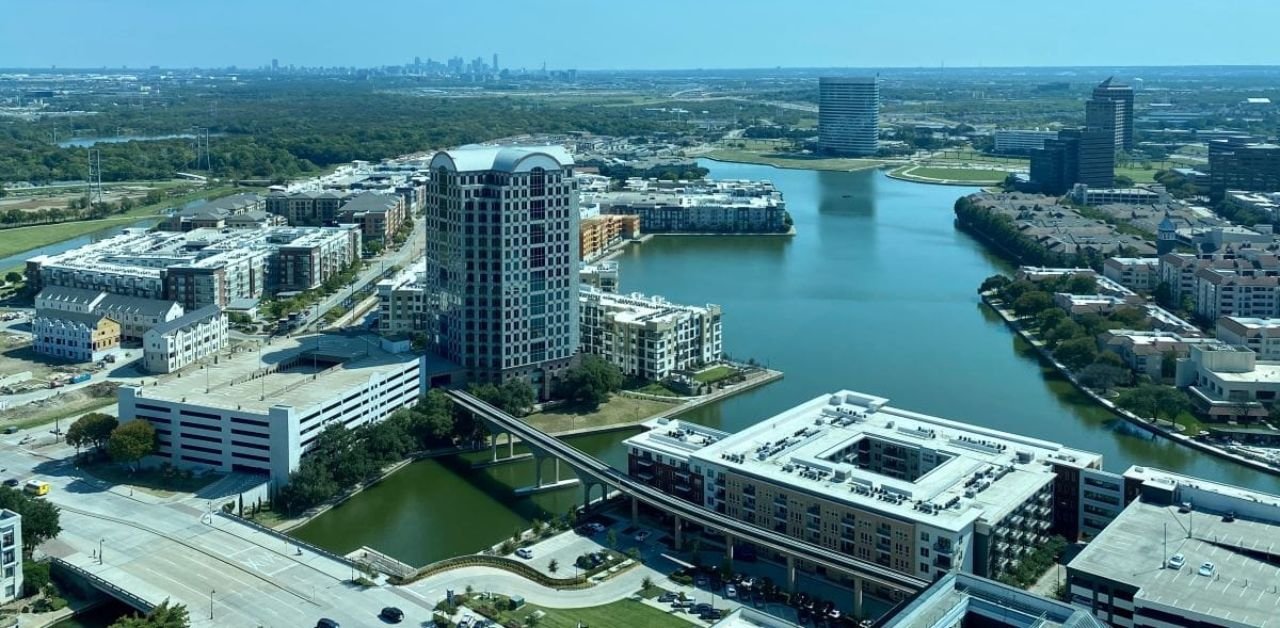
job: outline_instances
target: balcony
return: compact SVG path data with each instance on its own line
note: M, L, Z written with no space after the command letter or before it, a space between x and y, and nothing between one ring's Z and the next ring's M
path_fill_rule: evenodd
M932 549L937 553L947 555L952 555L954 552L954 548L951 544L947 544L935 543Z
M654 464L653 460L649 458L645 458L641 457L636 459L637 465L644 467L650 467Z

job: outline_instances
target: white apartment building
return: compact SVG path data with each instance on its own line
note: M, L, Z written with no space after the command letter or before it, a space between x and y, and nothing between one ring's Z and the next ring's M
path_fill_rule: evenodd
M1223 316L1266 318L1280 316L1280 269L1261 269L1247 268L1236 270L1202 268L1196 274L1195 308L1198 315L1207 320L1215 320Z
M145 333L143 344L143 367L150 373L171 373L227 347L229 342L228 320L221 309L213 304L152 328Z
M1170 198L1164 187L1160 185L1154 185L1149 188L1091 188L1084 184L1075 184L1070 193L1073 199L1078 203L1091 206L1118 204L1149 205L1161 204L1169 202Z
M998 154L1028 154L1031 150L1043 148L1045 141L1058 138L1058 131L1035 129L1003 129L995 131L993 135L994 145L994 151Z
M43 310L105 315L120 324L122 341L140 341L148 330L158 325L174 320L183 315L185 309L176 302L127 296L92 290L59 286L51 286L43 289L35 298L35 308Z
M463 368L467 381L500 383L518 378L530 382L543 398L549 395L554 380L568 367L579 346L578 294L579 214L572 176L573 159L562 147L470 146L437 153L432 159L426 206L426 329L433 350Z
M425 330L426 304L425 299L426 269L424 260L405 270L395 277L382 280L377 283L377 292L379 301L378 330L384 335L404 335Z
M1124 360L1129 369L1139 374L1146 374L1158 383L1164 375L1164 367L1166 356L1171 354L1173 359L1188 357L1191 345L1224 345L1220 339L1197 336L1185 336L1175 331L1154 330L1147 331L1119 329L1107 331L1100 335L1099 342L1103 349L1114 352Z
M1072 540L1098 532L1112 511L1105 508L1084 509L1085 502L1102 502L1119 511L1122 505L1119 477L1101 470L1101 456L1046 441L890 407L887 399L845 390L817 397L731 435L704 429L688 430L685 423L657 421L650 431L628 438L629 474L679 495L679 487L702 486L702 505L734 518L929 581L953 569L995 578L1056 533Z
M1186 388L1197 407L1216 421L1250 421L1268 417L1268 411L1264 404L1274 404L1280 397L1280 362L1260 361L1257 354L1245 347L1226 345L1191 346L1187 360L1179 360L1176 380L1177 386Z
M620 272L618 263L614 261L605 261L583 266L579 272L581 286L589 286L605 293L618 293L620 286Z
M658 296L649 297L638 293L618 296L583 285L580 295L582 352L595 354L620 368L624 374L655 381L666 379L678 371L690 369L718 361L723 356L722 341L721 309L718 305L690 306L673 304Z
M1113 257L1105 260L1103 266L1103 276L1131 290L1140 291L1152 291L1158 286L1158 274L1159 258L1139 258Z
M407 352L407 343L393 343L371 335L326 334L290 340L277 338L260 352L245 351L205 366L201 371L149 385L123 386L117 391L121 421L144 420L152 423L158 433L159 447L151 462L168 462L180 468L201 468L224 472L265 473L278 485L286 482L321 431L330 424L341 424L350 429L382 420L399 408L413 405L426 388L423 357Z
M1246 347L1258 354L1259 359L1269 361L1280 361L1280 318L1259 318L1228 316L1219 318L1216 323L1216 337L1227 344Z
M0 509L0 571L0 604L8 603L22 596L23 582L22 561L23 555L21 514L7 509Z

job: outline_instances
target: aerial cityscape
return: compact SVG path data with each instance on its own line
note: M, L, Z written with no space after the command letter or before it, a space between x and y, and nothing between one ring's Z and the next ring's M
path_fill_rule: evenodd
M1003 4L849 7L799 0L791 24L764 2L594 6L540 15L510 1L456 7L395 0L351 21L349 5L228 2L221 15L147 3L69 1L74 26L43 4L6 7L8 24L23 24L0 43L0 627L106 628L412 626L598 628L862 628L1276 626L1280 615L1280 67L1259 48L1280 9L1248 0L1221 15L1178 0L1159 12L1089 1L1009 13ZM615 36L658 18L666 25L621 46Z

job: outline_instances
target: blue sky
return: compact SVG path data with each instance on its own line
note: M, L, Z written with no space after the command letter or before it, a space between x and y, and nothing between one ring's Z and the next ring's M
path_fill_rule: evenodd
M576 2L539 2L535 0L306 0L4 0L0 7L0 67L260 66L277 57L282 64L364 66L406 63L416 56L435 59L499 55L502 67L605 69L816 67L866 67L971 66L1280 64L1280 46L1272 30L1280 20L1280 3L1275 0L876 0L580 0Z

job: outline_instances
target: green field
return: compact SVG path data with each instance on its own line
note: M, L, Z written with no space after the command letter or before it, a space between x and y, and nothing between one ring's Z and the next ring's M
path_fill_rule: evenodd
M1155 168L1148 169L1138 168L1116 168L1115 175L1122 175L1130 177L1134 182L1139 184L1146 183L1154 183Z
M629 628L642 626L648 628L688 628L693 625L690 621L676 615L646 605L640 602L628 599L601 606L578 609L552 609L526 605L518 611L503 613L503 620L512 620L524 625L535 625L541 628L576 628L580 626L591 626L591 628ZM539 610L545 613L535 624L525 624L525 618Z
M694 375L695 380L702 383L714 383L733 376L737 373L737 370L729 366L723 365L719 365L699 372Z
M122 214L99 220L80 221L0 230L0 257L5 257L90 233L102 229L131 223L150 216L156 216L160 210L171 207L177 207L199 198L222 196L238 189L231 186L222 186L167 199L160 204L136 207Z
M904 166L893 171L891 175L907 180L929 183L995 184L1004 180L1008 172L1001 170L935 167L927 166Z
M539 429L551 433L569 430L633 423L676 407L676 399L669 403L646 399L639 399L615 394L604 404L593 410L587 410L577 407L563 406L528 416L526 422Z

